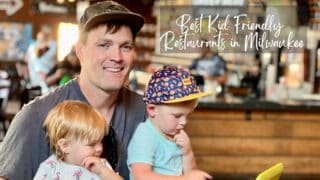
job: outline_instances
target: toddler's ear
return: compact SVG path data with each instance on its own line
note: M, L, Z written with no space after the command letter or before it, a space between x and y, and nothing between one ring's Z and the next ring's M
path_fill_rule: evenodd
M155 110L155 105L151 104L147 104L147 109L148 115L152 118L154 118L156 113Z
M69 149L69 142L64 138L60 139L59 139L57 143L57 144L61 150L62 151L65 153L68 153Z

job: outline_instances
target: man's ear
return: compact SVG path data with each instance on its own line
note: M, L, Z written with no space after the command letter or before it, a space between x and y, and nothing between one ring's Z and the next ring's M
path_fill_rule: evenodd
M133 59L136 60L137 54L137 52L135 50L133 54Z
M154 118L156 114L156 106L152 104L147 104L147 107L146 108L148 113L151 118Z
M58 140L57 144L62 152L64 153L68 153L69 151L69 144L68 140L64 139L66 138L62 138Z
M76 55L80 61L81 63L83 58L83 52L82 54L83 49L83 45L84 46L82 41L80 40L79 39L75 46L75 49Z

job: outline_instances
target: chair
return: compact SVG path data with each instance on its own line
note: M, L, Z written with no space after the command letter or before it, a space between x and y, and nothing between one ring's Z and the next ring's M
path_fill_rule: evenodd
M0 134L5 135L7 130L6 123L6 119L7 121L5 114L8 102L9 96L10 91L11 81L7 79L1 79L3 76L4 78L2 71L0 70L0 105L0 123L2 127L1 129L0 127ZM0 142L2 140L0 135Z
M26 104L30 101L34 99L36 97L41 95L42 94L41 91L41 87L39 86L35 86L31 87L25 87L22 92L21 95L20 101L21 107L25 104Z
M283 170L283 165L282 163L278 163L273 166L260 173L257 177L256 180L279 180L282 172Z

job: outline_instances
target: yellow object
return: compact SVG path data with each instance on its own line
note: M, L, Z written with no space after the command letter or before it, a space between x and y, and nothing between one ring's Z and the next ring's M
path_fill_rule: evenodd
M257 176L256 180L279 180L282 172L283 170L283 164L281 163L277 163L277 164L262 172Z

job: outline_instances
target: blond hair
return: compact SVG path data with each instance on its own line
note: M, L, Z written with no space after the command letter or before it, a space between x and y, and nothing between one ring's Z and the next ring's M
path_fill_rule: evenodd
M92 107L86 104L79 101L68 100L59 104L52 109L45 120L43 126L45 128L47 137L50 143L51 149L58 159L64 160L64 154L61 150L58 145L58 140L64 138L69 140L73 140L90 143L88 142L100 141L108 131L106 122L103 116L96 110Z

